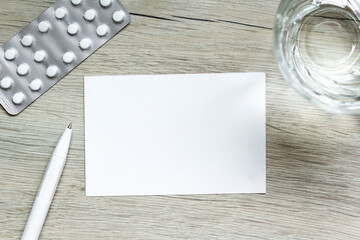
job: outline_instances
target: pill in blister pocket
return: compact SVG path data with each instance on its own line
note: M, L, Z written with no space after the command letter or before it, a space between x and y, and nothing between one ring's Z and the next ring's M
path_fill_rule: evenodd
M90 38L84 38L80 41L79 45L80 43L80 48L83 50L88 50L91 46L92 42Z
M16 50L12 49L9 49L5 51L4 56L6 60L11 61L15 59L17 54Z
M94 9L91 9L87 10L84 14L84 18L88 21L93 21L95 19L96 15L96 11Z
M56 76L58 72L58 67L53 65L51 67L50 65L47 69L46 74L49 78L52 78Z
M103 24L99 26L98 26L96 31L99 36L101 37L105 36L108 32L108 26L104 24Z
M22 31L0 47L0 92L0 103L7 112L12 115L18 114L59 81L84 60L89 57L92 53L98 49L130 22L130 17L128 13L118 0L57 0L53 5L27 26Z
M41 50L37 51L33 54L35 55L33 56L35 61L38 62L43 62L46 56L46 55L45 51Z
M42 81L40 79L36 79L32 81L29 86L32 91L38 91L40 90L42 85Z
M122 11L116 11L115 13L114 11L113 17L113 21L117 23L118 23L122 22L125 16L124 12Z
M63 62L67 63L68 64L72 62L73 62L73 61L75 58L75 54L72 52L66 52L63 56Z
M19 105L25 100L25 96L22 92L19 92L15 93L12 99L12 101L15 103L13 104Z
M25 35L21 40L22 45L26 47L28 47L32 45L33 41L33 37L30 35Z
M101 6L105 7L109 7L112 3L112 0L100 0L100 2Z
M57 8L55 11L55 17L58 19L62 19L66 16L67 12L65 8L63 7L59 7L61 8Z
M38 29L41 33L45 33L49 31L50 27L50 25L47 21L43 21L38 24Z
M83 1L81 0L71 0L72 4L74 5L78 5Z
M3 89L9 89L12 85L13 81L10 77L7 77L3 78L0 82L0 87Z
M28 64L24 63L22 64L21 64L17 67L17 71L18 75L23 76L27 75L29 71L30 68Z
M74 35L77 34L78 30L79 32L79 25L77 23L73 23L69 25L67 29L67 30L70 35Z

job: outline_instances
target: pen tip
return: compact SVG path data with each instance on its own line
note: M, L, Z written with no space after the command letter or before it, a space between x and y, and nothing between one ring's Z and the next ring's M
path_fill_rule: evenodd
M72 124L71 122L68 126L68 129L72 129Z

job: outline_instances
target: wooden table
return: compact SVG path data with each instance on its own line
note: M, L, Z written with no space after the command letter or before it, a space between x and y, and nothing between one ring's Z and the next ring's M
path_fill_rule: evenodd
M11 117L0 109L0 239L19 239L25 225L37 191L51 154L60 134L69 122L73 123L74 133L67 163L40 239L88 239L165 240L196 239L213 240L256 239L287 240L292 239L341 240L360 239L360 119L355 117L331 115L320 110L301 98L283 79L277 68L272 49L272 28L279 0L236 1L232 0L217 1L213 0L184 1L170 0L122 0L132 15L132 24L17 117ZM251 72L264 71L267 75L267 195L162 196L148 197L85 197L84 142L83 75L141 74ZM29 0L0 0L0 44L4 43L51 5L55 1Z

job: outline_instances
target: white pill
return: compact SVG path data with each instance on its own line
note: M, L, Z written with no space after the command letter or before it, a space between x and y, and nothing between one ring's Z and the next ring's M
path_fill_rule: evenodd
M108 26L105 24L101 24L103 25L98 26L96 30L97 34L101 37L105 36L108 32Z
M56 76L58 72L58 67L53 65L51 67L50 65L47 69L46 74L49 78L52 78Z
M95 19L96 15L96 11L94 9L91 9L87 10L84 14L84 18L88 21L93 21Z
M67 12L67 10L63 7L59 7L61 8L57 8L55 11L55 17L58 19L62 19L66 16Z
M38 24L38 28L39 32L44 33L48 32L50 28L50 23L46 21L43 21Z
M23 37L21 41L22 45L26 47L28 47L32 45L33 41L33 37L31 35L27 35Z
M40 79L36 79L32 81L29 86L32 91L39 91L41 89L42 85L42 81Z
M100 0L100 3L102 7L108 7L112 4L112 0Z
M118 23L122 22L125 16L125 13L122 11L116 11L115 13L114 11L113 17L113 21L117 23Z
M10 77L6 77L2 79L0 83L0 87L3 89L8 89L12 86L13 82L13 81Z
M12 49L9 49L5 51L4 56L6 60L11 61L15 59L17 54L16 50Z
M25 95L21 92L17 92L19 93L15 93L13 96L12 101L15 103L13 104L20 105L25 99Z
M45 51L41 50L37 51L36 51L33 56L34 60L37 62L43 62L45 59L46 55Z
M81 0L71 0L72 4L74 5L78 5L83 1Z
M79 29L79 25L77 23L73 23L69 25L68 26L67 30L70 35L74 35L78 33Z
M92 43L91 39L87 38L83 38L80 42L80 47L82 50L86 50L90 48Z
M75 54L72 52L66 52L63 56L63 61L68 64L72 62L73 62L73 61L75 58Z
M17 67L17 71L18 75L23 76L27 75L29 71L30 68L28 64L24 63L22 64L21 64Z

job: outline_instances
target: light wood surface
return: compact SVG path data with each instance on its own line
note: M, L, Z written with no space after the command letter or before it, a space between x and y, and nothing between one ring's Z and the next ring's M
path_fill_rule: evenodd
M46 166L59 136L69 122L73 123L74 133L67 163L40 239L87 239L166 240L194 239L215 240L254 239L301 240L309 239L324 240L334 239L343 240L360 239L360 119L355 117L331 115L313 106L296 94L283 79L277 68L272 49L272 28L279 0L236 1L198 0L122 0L123 5L132 13L132 24L113 39L17 117L10 117L0 108L0 239L20 239ZM85 197L84 145L83 75L197 73L250 72L261 71L267 73L267 195L162 196L146 197ZM4 43L51 5L55 1L31 0L0 0L0 44Z

